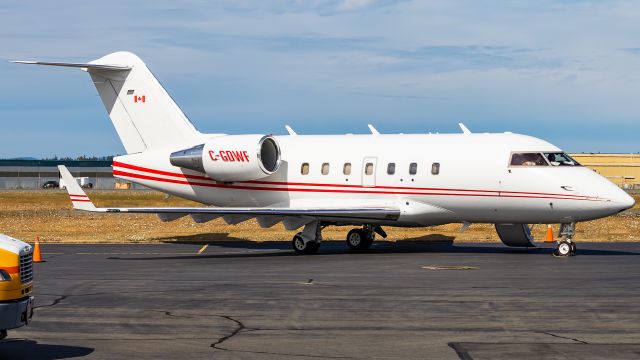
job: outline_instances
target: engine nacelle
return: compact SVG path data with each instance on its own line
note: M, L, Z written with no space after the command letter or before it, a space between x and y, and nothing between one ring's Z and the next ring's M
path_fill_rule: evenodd
M494 224L499 237L504 244L511 247L536 247L534 239L529 228L528 224L511 224Z
M170 161L172 165L204 173L215 180L228 182L237 181L247 181L259 179L272 174L278 170L281 161L279 145L272 136L254 135L227 135L213 138L204 143L191 148L175 152L170 155Z

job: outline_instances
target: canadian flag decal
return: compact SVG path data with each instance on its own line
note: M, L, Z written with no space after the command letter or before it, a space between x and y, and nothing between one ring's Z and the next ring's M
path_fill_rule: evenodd
M140 102L145 103L146 101L146 96L144 95L140 96L134 95L134 103L136 103Z

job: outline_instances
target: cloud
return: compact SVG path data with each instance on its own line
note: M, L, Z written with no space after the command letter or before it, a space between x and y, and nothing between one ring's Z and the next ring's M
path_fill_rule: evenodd
M255 0L233 0L231 1L224 1L225 8L231 11L265 11L277 13L302 13L309 12L324 16L350 12L359 11L376 8L392 6L398 3L404 2L408 0L271 0L267 1Z
M591 143L600 150L621 138L620 148L636 149L638 142L617 136L610 128L624 127L628 133L640 132L640 104L636 97L640 91L639 32L640 2L619 0L609 2L589 1L529 0L513 3L493 1L293 0L201 0L137 2L114 0L108 5L71 0L0 3L1 59L88 61L117 50L129 50L140 55L202 131L237 133L278 131L286 121L302 132L351 132L366 129L365 123L374 121L389 132L457 131L455 124L462 120L477 131L512 130L554 139L555 133L567 134L558 145L588 152ZM68 144L80 153L99 153L91 143L112 144L107 150L121 147L89 79L80 70L21 67L0 60L0 120L4 127L0 134L1 156L23 156L20 144L31 143L34 151L47 155L51 149L38 140L51 133L51 142ZM80 124L88 141L78 143L69 142Z
M560 67L562 63L559 59L547 58L539 51L531 49L506 46L478 45L464 45L460 46L448 45L426 45L418 48L406 50L389 50L384 54L395 56L405 61L401 63L396 63L392 67L413 71L421 69L436 72L458 71L471 69L481 71L501 68L516 69L532 69Z

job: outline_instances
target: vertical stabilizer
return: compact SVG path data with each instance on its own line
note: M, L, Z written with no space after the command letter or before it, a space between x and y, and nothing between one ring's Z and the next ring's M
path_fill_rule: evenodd
M191 145L201 136L198 132L140 58L129 52L115 52L88 63L70 63L26 61L16 61L16 63L80 68L89 73L107 111L126 150L129 154L162 147L178 145Z
M189 143L195 139L198 133L191 123L140 58L130 52L115 52L90 63L98 65L117 64L127 66L130 70L118 71L95 69L88 69L95 86L112 121L128 153L137 153L149 148L157 148L174 144Z

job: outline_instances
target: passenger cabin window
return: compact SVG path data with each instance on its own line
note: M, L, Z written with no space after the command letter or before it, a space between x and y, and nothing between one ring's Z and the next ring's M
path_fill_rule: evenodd
M373 163L366 163L365 168L365 174L368 175L372 175L373 173L373 167L374 169Z
M322 175L327 175L329 172L329 163L323 163L321 169L321 171Z
M304 175L308 175L309 173L309 164L307 163L303 163L301 167L301 174Z
M350 175L351 173L351 163L345 163L343 167L343 174L346 175Z
M544 156L540 153L513 153L510 164L512 166L549 166Z
M544 155L549 162L550 166L580 166L580 164L568 155L565 153L559 152L557 153L544 153Z
M412 175L416 175L417 171L417 163L411 163L409 167L409 174Z
M440 167L440 163L433 163L431 169L432 176L433 175L438 175L439 173Z
M395 171L395 163L389 163L387 169L387 174L392 175L394 175Z

